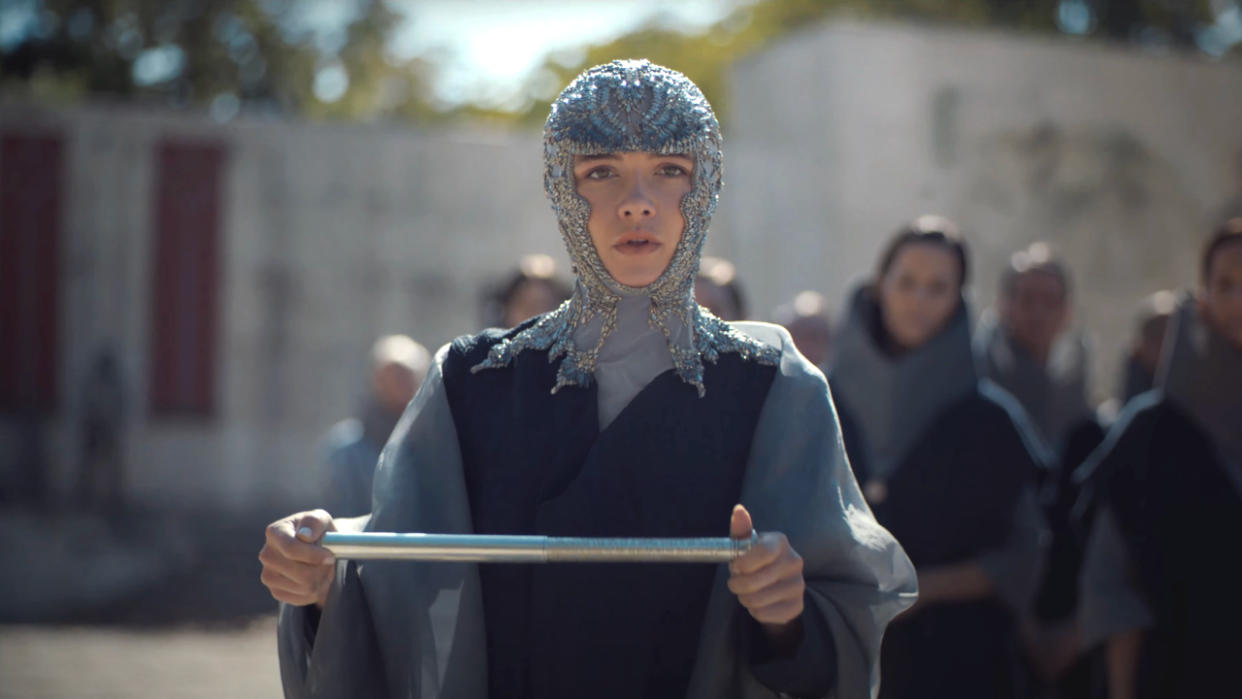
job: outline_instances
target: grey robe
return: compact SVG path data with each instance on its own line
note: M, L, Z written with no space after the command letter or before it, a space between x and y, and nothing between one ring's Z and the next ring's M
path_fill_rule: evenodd
M981 375L992 380L1017 400L1046 444L1059 451L1071 429L1095 416L1088 402L1087 388L1089 384L1088 368L1090 355L1085 336L1076 331L1068 331L1058 336L1046 365L1041 365L1031 356L1017 346L994 312L988 310L979 321L974 340L974 348Z
M820 614L833 636L837 657L835 698L874 697L878 690L880 645L887 622L914 602L918 590L913 566L896 540L875 521L858 488L846 459L824 375L800 355L783 327L761 323L738 323L735 327L782 350L781 361L757 425L740 499L761 531L783 531L804 560L810 614ZM311 635L308 609L282 605L278 632L282 674L287 697L372 696L386 688L391 696L446 699L481 699L486 696L487 674L480 588L476 565L468 564L339 561L336 579L315 634ZM442 348L433 369L385 448L376 474L373 513L364 526L372 531L471 532L472 526L458 444L440 370L446 350ZM735 616L744 612L727 587L728 567L720 565L710 597L687 696L702 699L771 697L776 695L754 678L742 653ZM440 626L429 623L430 613L443 614L455 622L452 632L438 636Z

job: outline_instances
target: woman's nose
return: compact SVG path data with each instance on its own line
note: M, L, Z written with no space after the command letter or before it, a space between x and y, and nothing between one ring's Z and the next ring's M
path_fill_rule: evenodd
M635 183L631 188L621 203L618 212L620 217L626 220L638 220L650 218L655 215L655 208L654 203L639 183Z

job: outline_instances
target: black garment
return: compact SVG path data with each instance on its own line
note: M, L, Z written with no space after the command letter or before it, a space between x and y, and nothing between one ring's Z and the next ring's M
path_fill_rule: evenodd
M1072 616L1077 608L1078 582L1084 555L1085 533L1073 523L1071 513L1079 495L1079 487L1072 476L1103 441L1105 436L1104 428L1094 419L1082 421L1067 433L1057 458L1056 468L1048 472L1041 486L1041 505L1051 536L1046 567L1035 601L1035 616L1046 623L1062 621Z
M1040 486L1040 502L1050 536L1043 575L1037 590L1033 610L1036 619L1046 624L1073 624L1078 607L1079 587L1088 532L1072 516L1074 506L1080 495L1080 488L1073 475L1104 440L1105 431L1098 421L1092 419L1083 421L1067 432L1054 469L1047 472ZM1052 695L1061 699L1088 699L1095 696L1100 679L1093 669L1097 662L1086 654L1045 687ZM1045 683L1032 675L1032 681Z
M603 432L598 431L596 387L567 387L552 396L558 364L548 362L546 352L524 352L509 370L470 372L503 335L491 331L455 343L444 363L444 383L457 430L476 533L619 537L720 536L740 492L754 428L776 370L727 353L705 368L705 381L713 393L706 400L670 370L647 385ZM715 569L710 566L623 564L525 566L494 563L480 566L491 697L681 697L686 691ZM803 643L822 654L812 686L804 686L808 673L755 670L760 680L790 692L825 693L833 682L834 653L828 631L811 620ZM765 661L763 644L756 644L754 657Z
M1019 497L1039 468L1028 442L1009 411L984 391L978 389L940 413L917 440L887 481L887 497L871 504L877 520L897 537L918 569L970 561L984 551L997 549L1007 541ZM964 603L936 605L896 620L889 628L883 644L881 698L940 697L994 699L1015 696L1020 685L1013 617L998 598ZM845 443L852 460L857 447L848 434Z
M1119 395L1122 406L1137 396L1151 390L1155 387L1156 376L1154 371L1144 366L1131 354L1126 359L1121 379Z
M1102 503L1113 512L1136 571L1140 590L1156 621L1144 638L1137 683L1140 699L1174 697L1242 697L1242 677L1236 666L1242 646L1238 636L1242 623L1242 597L1233 589L1242 577L1242 559L1237 554L1237 534L1242 531L1242 493L1225 469L1241 467L1226 464L1214 441L1180 407L1157 392L1138 397L1096 457L1086 464L1080 479L1091 485L1080 510L1092 513Z

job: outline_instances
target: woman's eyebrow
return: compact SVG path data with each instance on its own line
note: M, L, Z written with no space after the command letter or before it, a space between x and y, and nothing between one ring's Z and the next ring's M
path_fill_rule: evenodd
M616 153L601 153L597 154L581 154L574 157L577 162L588 162L602 160L619 160L620 156Z

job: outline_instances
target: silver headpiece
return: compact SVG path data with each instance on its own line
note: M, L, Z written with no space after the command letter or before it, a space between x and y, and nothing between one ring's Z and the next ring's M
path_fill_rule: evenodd
M779 351L738 331L693 302L693 287L708 226L716 207L722 180L721 136L717 119L700 89L683 74L642 60L625 60L594 67L577 77L554 102L544 128L544 183L579 282L571 299L524 331L494 346L486 359L472 370L507 366L517 354L526 349L549 350L549 362L564 356L553 392L567 385L589 385L600 351L617 322L617 305L623 295L643 295L651 297L650 324L670 339L669 347L677 374L704 395L703 361L715 362L721 352L733 352L774 365ZM668 268L651 284L642 288L623 285L607 272L588 232L589 203L577 193L573 170L574 156L637 151L689 155L694 161L691 190L680 203L685 226ZM575 347L573 332L597 318L603 319L598 341L590 348ZM691 330L691 342L685 347L671 340L673 326L678 323Z

